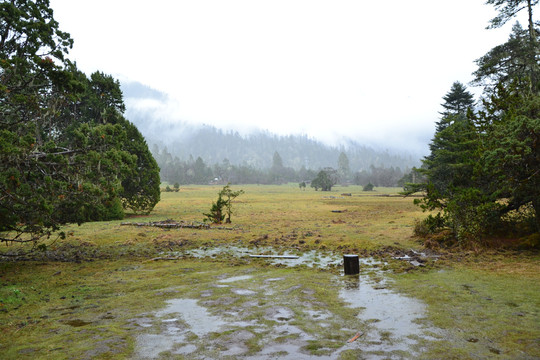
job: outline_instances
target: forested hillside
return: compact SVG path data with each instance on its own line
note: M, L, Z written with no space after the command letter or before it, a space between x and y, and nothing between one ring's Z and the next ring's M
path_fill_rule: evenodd
M398 154L394 151L369 147L352 140L345 140L337 146L330 146L304 135L278 136L267 131L257 130L250 131L243 135L236 131L219 129L213 126L205 125L199 126L173 119L156 111L153 107L146 108L137 106L141 102L151 100L161 105L167 95L138 83L121 83L127 105L127 113L130 119L140 130L155 153L156 148L184 161L199 157L209 164L221 163L225 158L233 165L245 165L260 169L267 169L271 167L273 154L277 151L283 159L284 165L298 170L303 166L309 169L317 169L327 167L335 167L339 154L344 151L349 158L351 170L355 171L366 170L372 166L410 168L419 164L419 155L403 151Z
M339 168L338 159L344 155L347 160L347 175L340 180L362 184L371 182L379 186L395 186L402 177L413 167L419 165L419 155L408 154L405 150L399 154L394 151L373 148L351 140L344 140L337 146L331 146L303 135L278 136L267 131L253 130L242 134L237 131L220 129L209 125L194 125L175 119L169 114L163 114L158 109L166 106L167 95L139 83L122 83L122 89L126 98L127 114L151 145L151 150L161 169L162 180L174 183L209 183L216 178L245 183L273 183L285 181L294 181L311 180L318 170L326 168ZM278 177L269 173L273 167L275 172L274 158L276 154L281 158L281 165L284 169ZM140 106L146 102L152 105L148 107Z

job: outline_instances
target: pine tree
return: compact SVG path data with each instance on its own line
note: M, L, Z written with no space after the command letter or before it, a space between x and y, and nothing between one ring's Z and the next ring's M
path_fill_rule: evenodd
M467 113L474 105L474 97L466 88L462 83L455 81L450 90L442 99L446 101L441 105L445 110L439 114L443 115L441 119L436 125L436 133L447 127L449 123L456 119L462 119L466 117Z
M344 152L341 152L338 158L338 173L339 179L341 182L345 182L349 179L350 175L350 169L349 160L347 156Z

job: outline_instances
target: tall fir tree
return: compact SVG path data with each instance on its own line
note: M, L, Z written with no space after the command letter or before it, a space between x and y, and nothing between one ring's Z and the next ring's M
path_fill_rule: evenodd
M466 117L468 111L474 107L474 97L461 82L455 81L450 90L443 98L445 102L440 105L444 108L444 111L440 113L442 116L441 120L436 123L436 132L440 131L449 125L453 121L456 119L462 119Z

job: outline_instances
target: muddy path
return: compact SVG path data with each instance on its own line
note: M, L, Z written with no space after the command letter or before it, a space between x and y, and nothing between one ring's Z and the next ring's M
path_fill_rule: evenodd
M382 270L382 263L370 258L362 260L362 274L344 276L339 270L341 259L338 255L309 252L297 258L269 258L253 260L260 265L266 263L267 267L256 267L215 275L199 282L175 289L185 294L181 297L169 299L164 307L155 312L143 313L129 321L136 336L134 355L137 359L183 358L192 359L224 358L237 359L345 359L368 358L372 359L405 358L417 358L428 341L436 341L444 336L443 331L432 327L426 322L424 305L415 299L403 296L391 290ZM203 258L221 256L225 253L241 253L247 249L230 247L225 249L210 249L193 251L183 255ZM271 252L268 248L257 252ZM301 264L302 270L296 269Z

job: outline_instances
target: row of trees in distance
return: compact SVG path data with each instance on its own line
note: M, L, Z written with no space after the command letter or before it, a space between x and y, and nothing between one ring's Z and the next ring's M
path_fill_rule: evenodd
M410 168L402 170L398 167L387 167L371 165L367 170L353 172L350 168L348 156L342 151L336 160L336 168L309 169L302 165L298 170L285 165L281 155L275 150L271 162L265 169L256 168L247 164L241 165L234 165L227 159L213 165L209 165L199 156L196 160L181 161L178 157L174 157L164 149L160 150L157 146L152 146L153 154L160 167L162 180L172 184L176 183L183 184L206 184L213 183L228 184L279 184L291 182L300 182L311 181L316 178L320 171L324 169L330 169L335 170L335 182L341 184L350 184L363 185L371 182L376 186L403 186L405 175L410 172Z

